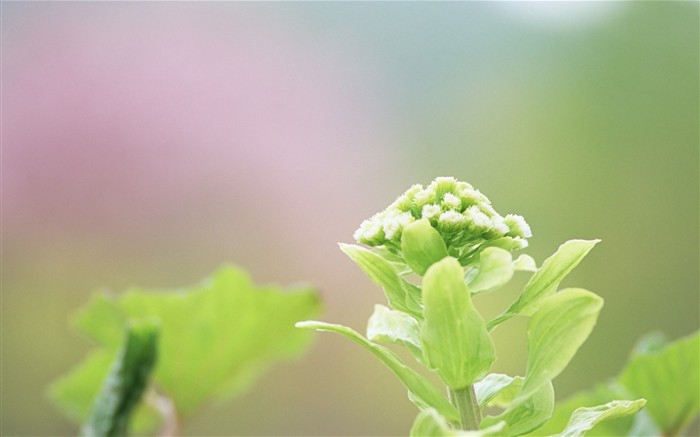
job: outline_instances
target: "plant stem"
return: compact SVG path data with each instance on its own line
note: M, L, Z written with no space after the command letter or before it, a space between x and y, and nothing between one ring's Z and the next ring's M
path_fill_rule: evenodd
M477 430L481 421L481 413L472 384L462 389L454 390L450 389L450 398L455 406L458 410L460 415L461 428L464 430Z

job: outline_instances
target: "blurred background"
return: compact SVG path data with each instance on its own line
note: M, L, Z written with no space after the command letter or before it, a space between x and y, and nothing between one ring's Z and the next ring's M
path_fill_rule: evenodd
M71 329L67 318L99 287L120 291L130 286L171 287L193 284L227 261L246 267L258 283L314 283L326 303L322 320L343 323L362 331L375 303L383 302L383 296L338 249L335 242L351 242L354 229L410 186L445 174L468 181L488 195L499 212L524 214L535 232L528 251L539 263L568 238L599 238L603 240L563 285L586 287L607 300L596 330L555 384L559 398L617 374L638 336L658 328L674 339L699 328L698 2L435 3L274 3L2 2L2 435L72 435L77 431L47 401L46 386L82 359L92 346ZM398 381L360 347L340 337L320 333L309 353L300 361L276 366L248 395L201 411L183 428L186 435L406 435L416 412ZM497 330L498 372L519 373L525 368L524 320ZM487 317L496 314L514 299L517 286L476 302Z

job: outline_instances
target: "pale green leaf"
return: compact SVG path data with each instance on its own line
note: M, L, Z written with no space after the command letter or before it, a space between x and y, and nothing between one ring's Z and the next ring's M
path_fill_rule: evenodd
M514 270L519 271L536 272L537 270L536 263L534 259L530 256L526 254L522 254L513 262Z
M392 308L405 312L420 318L421 317L420 298L420 289L402 278L392 264L381 256L367 249L360 246L340 243L339 246L342 251L352 259L373 282L383 288L389 303Z
M277 287L256 287L244 271L231 267L221 269L200 285L176 292L132 290L119 296L98 295L77 315L76 325L85 333L101 342L109 350L116 350L114 332L130 319L155 318L162 324L158 362L154 375L155 381L162 393L172 399L180 416L186 417L207 401L236 395L246 388L275 361L297 357L309 344L311 336L307 333L294 329L294 322L316 315L320 306L316 293L308 289L283 291ZM106 374L106 367L102 369L89 368L92 374L73 378L60 385L64 391L71 392L70 384L84 383L99 373ZM91 402L92 397L74 398L68 399L81 405L63 405L72 411L85 411L83 404Z
M506 421L506 427L499 436L519 436L535 430L541 426L551 417L554 407L554 390L551 382L547 382L539 387L536 391L529 396L519 401L516 399L504 412L497 416L488 416L483 419L481 423L481 428L487 427L502 421ZM538 431L537 435L541 435Z
M524 382L524 378L520 376L513 377L503 374L492 373L487 375L484 379L474 384L475 393L480 407L483 408L489 405L499 406L503 407L510 403L515 398L522 388Z
M616 399L625 399L629 397L622 388L612 384L599 384L589 390L578 393L562 402L558 402L551 418L540 428L535 432L528 435L547 436L556 434L565 428L575 410L581 407L590 407L610 402ZM631 435L654 435L653 433L645 434L629 434L635 418L627 416L605 421L598 423L585 434L589 436L610 437L616 436L620 437Z
M664 434L668 436L678 435L698 414L700 406L700 349L699 336L697 332L660 349L649 353L641 353L633 357L619 377L620 383L635 396L649 399L646 409Z
M530 315L534 314L542 300L555 292L560 283L580 262L600 240L570 240L561 245L555 254L548 258L529 280L519 298L502 314L487 324L490 331L499 324L518 314Z
M455 436L455 433L448 421L443 417L433 408L427 408L429 409L422 410L415 419L410 432L410 437L451 437Z
M401 381L408 390L410 399L421 409L433 407L452 422L458 420L457 412L441 392L426 379L408 366L394 353L385 347L368 340L352 329L341 325L315 321L304 321L296 324L297 328L314 329L320 331L335 332L361 345L386 365Z
M640 399L633 401L617 400L609 402L605 404L593 407L582 407L575 410L570 419L565 429L558 434L557 437L572 437L583 436L597 424L602 421L620 418L633 415L643 408L646 403L646 399Z
M525 383L518 398L524 398L535 391L543 384L553 379L563 371L590 333L596 323L598 315L603 305L603 299L587 290L570 288L562 291L544 300L539 309L531 319L528 325L528 363Z
M463 279L463 270L456 258L448 257L430 267L426 273L423 285L424 321L421 333L421 339L424 355L429 363L437 372L448 386L453 389L462 389L485 376L495 359L495 350L493 342L485 328L484 321L473 305L470 292Z
M125 436L129 428L131 417L141 398L150 382L150 376L157 358L158 348L159 326L157 321L148 320L131 323L127 326L125 338L95 401L89 418L82 431L83 435L93 437L110 437Z
M410 437L477 437L498 436L505 426L505 422L500 422L485 429L467 431L454 429L445 418L440 415L435 409L430 408L422 410L416 418L410 432Z
M507 283L512 277L514 273L514 264L511 253L504 249L496 247L488 247L481 251L479 255L479 261L476 267L476 273L468 283L469 288L472 294L478 294L501 286Z
M420 342L420 327L418 321L411 316L400 311L390 309L382 305L375 305L374 312L368 321L367 332L367 338L373 342L384 342L398 344L405 346L420 360L422 360L422 354Z
M430 223L430 221L423 219L414 222L404 228L401 234L401 251L406 262L412 270L422 276L430 266L447 256L447 246L439 232Z

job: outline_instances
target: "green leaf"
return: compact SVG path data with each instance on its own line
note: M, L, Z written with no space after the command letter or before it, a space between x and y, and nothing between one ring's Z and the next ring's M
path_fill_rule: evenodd
M320 307L316 293L308 289L282 290L277 287L256 287L244 271L231 267L224 267L200 285L176 292L131 290L117 297L99 294L76 316L75 323L79 329L102 344L106 353L113 355L119 345L115 335L130 319L153 318L159 320L161 327L159 350L159 360L154 373L154 378L159 390L173 401L180 416L187 417L206 401L234 396L245 389L276 360L296 358L309 344L311 336L307 333L294 329L294 322L316 315ZM72 416L83 420L94 395L78 397L75 393L89 393L87 386L98 386L106 374L109 363L101 358L77 370L56 384L59 395L54 396L64 409L71 411Z
M657 352L667 347L669 342L665 335L660 331L653 331L641 337L635 345L632 351L632 356L641 355Z
M642 409L646 403L646 399L639 399L634 401L617 400L609 402L605 404L593 407L582 407L575 410L570 419L565 429L556 436L558 437L572 437L583 436L597 424L602 421L633 415Z
M534 433L528 435L547 436L556 434L566 427L575 410L581 407L590 407L610 402L616 399L624 399L630 396L622 388L614 384L599 384L591 389L577 393L562 402L558 402L551 418L540 428ZM589 431L586 434L590 436L611 437L615 436L642 435L654 435L654 433L634 434L629 434L634 421L634 417L622 417L612 420L608 420L598 423Z
M524 382L524 378L520 376L513 377L503 374L492 373L487 375L484 379L474 384L475 393L480 407L483 408L490 405L505 407L515 398L522 388Z
M488 247L480 252L476 275L467 283L472 294L477 294L494 289L503 285L510 281L514 273L514 263L512 259L512 255L509 251L496 247Z
M485 376L495 359L495 348L492 340L486 331L484 321L473 306L470 291L464 282L462 268L456 258L448 257L431 266L426 273L423 286L424 320L421 335L424 355L429 363L438 373L446 384L452 389L463 389Z
M412 223L403 229L401 237L401 246L404 259L410 268L416 273L422 276L431 265L444 258L448 255L447 247L441 235L430 223L426 218Z
M514 269L517 271L521 271L536 272L537 270L536 263L534 259L530 256L526 254L521 254L517 259L513 261Z
M439 390L427 380L412 369L404 364L398 356L388 349L368 340L350 328L340 325L314 321L297 322L296 327L338 333L361 345L386 365L401 381L409 391L409 398L421 409L432 407L437 410L451 421L457 421L459 417L456 410Z
M367 338L373 342L385 342L403 345L409 349L418 360L422 360L422 354L420 342L420 329L418 321L409 315L400 311L390 309L382 305L375 305L374 312L368 321L367 334Z
M634 356L619 377L620 383L634 396L649 399L646 409L666 436L676 436L697 416L700 405L699 393L700 381L700 351L699 334L697 332L689 336L674 342L663 349Z
M340 249L354 261L373 282L383 288L390 305L393 308L407 313L419 318L421 317L420 298L421 292L419 288L403 279L398 273L393 265L381 256L361 246L339 243Z
M424 410L419 413L414 422L410 432L410 437L483 437L500 435L500 431L504 428L505 422L498 423L486 429L467 431L457 430L452 427L445 418L440 415L435 409L430 408Z
M109 373L95 402L89 419L82 432L85 436L126 436L132 413L139 402L148 384L157 356L157 349L159 333L158 323L150 320L130 324L127 328L124 343L110 369Z
M490 426L501 421L506 421L506 426L500 435L505 436L520 436L537 429L551 417L554 407L554 390L550 381L542 385L533 393L529 396L520 400L515 400L504 412L497 416L488 416L483 419L480 426L482 428Z
M603 306L603 299L589 291L578 288L568 288L546 299L532 318L527 328L528 348L528 355L527 371L525 375L525 384L517 398L524 398L535 391L543 384L555 378L569 363L578 349L588 337L596 323L600 310Z
M531 315L535 313L541 301L555 292L559 284L580 262L600 240L570 240L561 245L556 253L546 260L531 278L517 300L502 314L487 324L490 331L499 324L518 314Z
M427 408L429 409L422 410L415 419L410 432L410 437L451 437L456 435L448 421L443 417L433 408Z

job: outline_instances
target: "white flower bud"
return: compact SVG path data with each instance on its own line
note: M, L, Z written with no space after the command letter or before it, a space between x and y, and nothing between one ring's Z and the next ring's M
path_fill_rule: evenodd
M383 226L378 214L371 218L362 222L360 226L355 232L353 236L355 240L363 244L372 245L382 244L384 237Z
M464 213L470 229L476 233L482 233L486 231L490 228L491 222L490 218L477 206L473 205L468 208Z
M413 199L416 206L421 207L426 204L435 203L435 190L427 188L416 192Z
M461 206L462 202L460 198L451 193L446 193L444 197L443 196L442 204L446 206L451 209L458 210L462 207Z
M491 228L496 237L500 237L506 235L510 230L503 217L497 214L491 218Z
M441 214L442 212L441 207L438 205L433 204L429 204L423 206L421 217L424 219L431 219Z
M531 228L522 216L514 214L508 214L505 218L505 223L510 229L508 235L515 237L528 238L532 237Z

